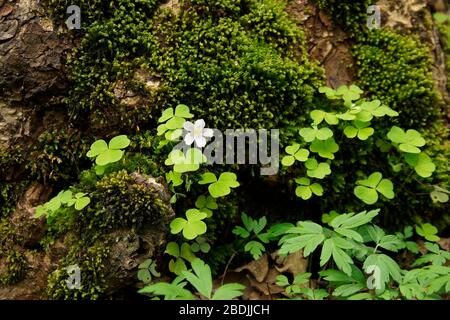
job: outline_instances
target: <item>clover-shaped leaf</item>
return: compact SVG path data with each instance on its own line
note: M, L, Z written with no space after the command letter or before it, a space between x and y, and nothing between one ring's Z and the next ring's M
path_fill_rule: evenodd
M205 238L203 237L198 237L197 239L196 237L195 243L192 244L191 247L192 252L196 253L199 252L207 253L209 252L211 248L209 244L207 243Z
M360 99L363 92L359 87L355 85L351 85L350 87L346 86L342 86L337 89L335 94L338 96L342 97L346 105L351 105L352 102Z
M366 122L371 121L375 117L382 117L386 115L391 116L389 117L394 117L398 116L398 113L390 108L384 105L382 105L380 100L374 100L372 101L365 101L359 105L360 110L357 114L357 119L361 121Z
M138 278L139 280L145 282L143 283L148 283L152 281L152 276L159 277L162 275L156 270L156 262L151 259L147 259L142 263L138 266Z
M437 235L438 229L434 226L429 223L426 223L419 226L416 226L416 231L419 235L423 237L427 240L433 242L439 241L440 239Z
M187 243L183 243L180 247L177 243L173 242L169 242L166 246L165 252L176 259L171 259L169 263L169 270L179 276L182 272L187 270L187 267L185 261L192 262L196 257L192 251L191 246Z
M378 193L382 194L382 195L388 199L393 199L395 196L393 189L393 185L391 181L387 179L383 179L381 172L375 172L368 177L368 178L364 180L360 180L356 182L357 186L354 190L354 194L365 203L370 205L376 203L378 200Z
M169 166L173 166L174 172L181 173L197 171L200 167L200 164L205 163L207 159L206 158L200 149L196 148L191 148L184 154L182 150L173 150L169 155L165 163L165 164Z
M339 122L339 118L334 113L330 113L320 110L313 110L310 114L311 119L315 122L312 123L316 126L320 124L324 121L328 124L331 125L337 125Z
M293 145L286 147L287 156L283 157L282 161L281 161L283 166L291 166L295 163L296 159L297 161L301 161L303 162L307 160L309 155L309 151L306 149L300 148L300 144L293 144Z
M90 202L91 201L89 197L86 196L86 193L77 193L74 198L71 198L71 199L67 201L67 205L70 206L74 206L75 209L79 211L83 210Z
M406 132L402 129L396 126L393 126L387 135L388 139L397 144L400 151L407 153L419 154L421 151L419 148L424 146L426 142L418 131L411 129L407 130Z
M331 174L331 169L329 164L325 162L321 163L318 163L316 159L313 158L309 159L305 162L305 165L307 169L307 175L310 177L320 179L324 179L327 175Z
M183 184L182 174L178 172L171 171L167 173L166 174L166 180L168 184L173 183L171 184L175 187L179 186Z
M311 128L301 128L299 132L300 134L306 142L311 142L315 140L315 139L320 140L326 140L332 137L333 136L333 132L328 128L324 127L325 128L318 129L316 125Z
M320 87L319 90L320 93L322 93L326 94L327 98L330 99L338 99L338 97L336 95L336 91L334 89L327 87Z
M206 213L202 212L197 209L190 209L186 211L186 219L182 218L177 218L172 221L170 225L172 235L173 234L177 234L181 232L186 239L191 240L202 234L206 233L207 229L206 224L202 220L207 217Z
M199 182L199 184L209 184L208 188L209 192L212 197L217 198L222 197L227 195L231 193L231 188L235 188L240 185L235 174L231 172L224 172L219 176L219 180L213 173L206 173L202 175L202 179Z
M104 140L99 140L93 143L90 149L86 155L90 158L96 158L95 162L99 166L105 166L111 163L117 162L123 157L124 153L123 149L129 146L130 142L131 142L126 135L121 135L111 139L108 146Z
M308 178L299 178L295 179L295 181L298 185L295 192L297 197L299 197L303 199L303 200L307 200L311 198L313 194L317 195L318 196L322 196L323 194L323 188L320 184L316 183L311 184L311 180Z
M436 169L436 167L429 156L422 152L418 154L409 153L405 154L405 159L408 164L413 167L417 174L423 178L427 178L431 176Z
M370 127L370 122L353 121L353 126L347 126L344 130L344 134L349 138L353 138L358 137L358 139L363 140L363 141L368 139L368 138L374 134L374 129Z
M323 158L331 159L331 160L335 158L334 155L339 149L339 145L335 142L334 138L330 138L326 140L317 140L319 139L314 140L310 146L310 151L317 153Z
M207 197L203 195L202 195L197 198L197 199L195 203L195 206L201 211L207 214L208 219L212 216L212 210L216 210L218 207L216 200L212 197L208 195Z
M159 118L158 123L163 123L157 127L157 135L160 136L164 134L166 139L172 141L176 141L182 134L182 130L186 119L193 118L193 114L190 113L189 108L185 105L178 105L174 112L173 108L169 108L163 111L162 116Z

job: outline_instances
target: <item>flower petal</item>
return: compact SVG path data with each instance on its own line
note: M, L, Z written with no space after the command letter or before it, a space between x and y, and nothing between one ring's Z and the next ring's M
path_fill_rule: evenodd
M186 121L183 126L183 128L187 131L188 131L192 132L194 129L194 124L192 122L188 121Z
M188 133L184 138L184 142L188 145L192 145L192 144L194 141L194 136L190 133Z
M194 125L196 129L197 128L201 129L205 128L205 121L202 119L198 119L200 120L196 120Z
M195 139L195 143L197 147L202 148L206 145L206 139L203 137L196 137Z

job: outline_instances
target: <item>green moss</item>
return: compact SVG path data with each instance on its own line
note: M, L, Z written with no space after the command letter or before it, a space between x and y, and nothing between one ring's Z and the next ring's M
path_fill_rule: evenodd
M105 243L101 242L86 249L81 246L73 246L69 254L60 261L59 268L52 272L48 277L47 294L48 298L54 300L95 300L101 297L107 287L104 271L105 271L105 264L108 258L109 252L109 245ZM67 271L68 266L78 266L80 270L80 288L69 288L67 281L71 275Z
M371 0L315 0L320 8L326 10L331 14L334 20L342 26L353 35L357 36L361 34L366 30L367 20L367 8L375 2Z
M81 230L88 233L99 233L116 228L123 227L131 227L138 228L144 224L158 224L165 220L170 208L161 198L157 191L141 182L137 182L134 178L124 170L106 176L96 183L96 191L91 195L93 206L79 214Z
M359 84L366 92L379 99L400 113L397 120L400 125L406 128L424 128L439 117L441 102L435 90L431 70L432 61L427 47L421 44L419 40L412 35L402 35L387 29L372 30L354 48L354 56L358 70Z
M24 276L26 272L27 265L27 261L23 254L18 251L14 250L5 250L7 251L0 250L0 268L3 270L0 274L0 285L10 285L16 283L21 280Z
M169 10L155 10L157 2L128 1L86 28L86 33L79 48L75 51L69 63L73 88L67 101L72 118L88 118L96 124L135 128L151 124L151 119L163 106L181 103L188 104L197 115L204 118L212 127L277 127L285 125L283 119L292 119L306 112L315 90L322 82L323 71L316 65L308 61L302 32L284 13L285 1L276 1L231 0L227 1L186 1L182 6L180 14L176 15ZM157 95L142 90L141 94L146 95L150 102L129 110L120 106L114 94L114 87L118 80L124 80L126 88L133 85L132 74L139 68L147 70L149 75L162 80Z
M26 167L30 170L30 177L36 179L45 183L50 182L70 181L77 177L81 170L88 162L84 156L89 149L89 140L78 131L72 128L67 129L63 128L61 129L53 129L45 131L39 136L30 151L30 160Z

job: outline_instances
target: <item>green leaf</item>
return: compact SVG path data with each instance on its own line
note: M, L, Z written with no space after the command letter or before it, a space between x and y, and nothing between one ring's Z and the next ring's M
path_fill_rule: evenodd
M354 188L354 194L365 203L370 205L376 203L378 200L378 192L388 199L393 199L395 196L393 189L393 185L391 181L387 179L382 179L382 174L379 172L374 172L366 179L357 181L356 183L358 186Z
M419 226L416 226L416 230L417 234L418 234L426 239L426 240L434 242L439 241L440 239L437 235L438 230L436 227L429 223L426 223Z
M365 261L363 267L366 272L371 273L367 270L373 270L374 266L378 268L379 272L378 276L380 277L380 282L381 288L376 288L383 292L385 287L389 283L391 278L398 283L402 283L402 279L401 270L397 263L390 257L384 254L373 254L368 256Z
M323 158L331 159L332 160L335 158L334 155L339 149L339 145L335 142L334 138L328 138L330 139L322 140L314 140L310 146L310 150L315 153L317 153Z
M209 172L205 172L207 173L202 174L201 179L198 183L202 185L206 184L210 184L217 181L217 179L214 173Z
M388 133L387 137L393 142L398 144L399 150L408 153L418 154L422 151L418 148L424 146L426 142L418 131L411 129L405 132L404 130L394 125Z
M96 159L96 164L100 166L104 166L110 163L112 163L116 162L120 160L124 154L124 151L120 150L116 150L108 149L99 155Z
M250 253L255 261L256 260L260 258L265 251L265 249L264 245L257 241L250 241L245 245L244 249L246 252L250 252Z
M169 242L166 246L166 248L165 253L166 253L176 258L180 257L180 250L178 244L174 242Z
M222 197L227 195L231 193L231 188L235 188L239 186L240 185L238 181L237 182L237 178L236 174L229 172L225 172L220 175L218 181L214 182L209 185L208 189L212 197L217 198Z
M449 196L450 192L447 190L438 186L434 186L434 190L430 193L430 196L434 204L435 203L445 203L449 201Z
M87 154L88 157L91 158L95 157L99 155L105 151L108 150L108 146L106 142L103 140L100 140L96 141L92 144L88 153Z
M83 210L91 201L89 197L84 197L77 199L75 203L74 208L79 211Z
M158 123L166 122L168 120L174 116L173 108L169 108L165 110L164 110L161 117L159 118Z
M118 150L123 149L129 146L131 142L126 135L119 135L121 136L117 136L111 139L109 143L109 149L111 149Z
M228 284L226 284L218 288L213 296L212 300L231 300L236 298L242 295L243 291L246 287L240 284L232 283Z
M196 300L192 293L185 289L177 285L163 282L158 283L147 286L137 292L142 293L149 293L155 295L160 295L165 297L165 300Z
M305 165L307 169L307 174L308 176L313 178L322 179L324 178L331 173L330 165L327 163L319 163L313 158L309 159L305 162Z
M205 297L209 299L211 298L212 286L212 280L210 267L201 260L196 258L191 265L194 272L186 271L181 272L185 277L187 281L189 281L196 290Z
M190 113L189 108L185 105L178 105L176 108L175 112L175 116L177 117L184 118L193 118L194 116L194 115Z
M239 226L237 226L233 229L232 233L237 235L245 239L246 237L247 239L250 235L250 233L245 229Z
M413 154L409 153L405 155L405 159L408 164L413 167L418 175L424 178L427 178L431 176L436 169L436 167L429 156L423 153L417 154Z

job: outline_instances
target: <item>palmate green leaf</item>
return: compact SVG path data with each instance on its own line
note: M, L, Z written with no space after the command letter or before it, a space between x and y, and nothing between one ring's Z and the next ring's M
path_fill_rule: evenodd
M368 256L365 261L363 267L366 272L371 273L367 271L372 269L375 265L375 267L379 268L379 272L381 288L378 289L383 292L385 287L390 281L391 278L398 283L402 283L402 277L401 270L397 263L393 259L388 256L384 254L373 254Z
M316 153L318 153L320 157L332 160L335 158L334 153L338 152L339 148L339 145L335 142L334 138L328 138L330 139L319 140L317 139L312 142L310 146L310 151Z
M234 283L229 283L231 284L226 284L218 288L215 292L212 298L212 300L231 300L243 295L243 291L246 287L240 284Z
M307 256L317 248L325 239L322 228L320 225L310 222L299 222L297 226L292 228L287 231L288 234L300 234L300 236L284 237L280 240L281 247L279 251L280 254L283 255L296 252L304 248L304 255Z
M364 141L374 134L374 129L370 127L370 122L368 122L354 121L353 126L347 126L344 130L344 134L349 138L353 138L358 137L358 139Z
M140 293L149 293L158 296L164 296L166 300L195 300L195 297L186 289L179 285L168 283L161 282L155 284L149 285L138 291Z
M177 218L172 221L170 225L172 235L173 234L177 234L182 231L183 235L186 239L191 240L202 234L206 233L207 229L206 224L202 220L206 218L207 214L196 209L190 209L186 211L186 216L187 220L183 218Z
M326 239L323 245L321 254L320 259L320 266L324 266L329 260L332 256L335 262L337 267L350 277L351 274L351 264L353 264L353 261L348 254L341 249L350 249L353 247L351 243L342 238L336 237L331 237L333 238Z
M388 199L393 199L395 196L393 189L393 185L391 181L387 179L382 179L382 174L379 172L374 172L366 179L357 181L356 184L358 185L354 190L354 194L365 203L370 205L376 203L378 200L378 193L382 194L382 195Z
M300 134L306 142L311 142L315 140L326 140L332 137L333 137L333 132L328 128L322 128L320 129L316 127L318 126L314 126L311 128L301 128L299 132Z
M263 244L257 241L251 241L247 243L244 248L244 251L249 252L252 256L254 260L256 260L260 258L265 251L265 248Z
M303 199L303 200L307 200L311 198L313 193L314 194L318 196L322 196L324 191L322 186L320 184L316 183L311 184L311 183L310 179L306 178L298 178L294 180L296 181L295 182L300 185L297 187L295 192L298 198L299 197Z
M408 153L418 154L422 151L419 148L424 146L426 142L418 131L412 129L405 131L397 126L393 126L387 135L388 139L397 144L400 151Z
M315 158L310 158L312 159L308 159L305 163L305 167L307 168L307 175L312 178L323 179L327 176L331 174L331 169L329 164L325 162L319 164Z
M202 259L198 259L193 260L191 264L193 271L193 273L189 271L183 271L182 274L191 285L201 294L205 297L209 299L211 298L212 286L212 279L210 267L201 260Z
M340 122L339 121L338 117L333 113L329 113L321 110L313 110L310 114L310 116L316 126L320 124L325 120L326 123L330 125L336 125Z
M235 188L239 186L240 185L238 181L237 182L237 178L236 174L229 172L225 172L220 175L218 180L215 182L211 183L208 187L209 192L210 194L213 198L217 198L225 196L231 193L231 188Z
M353 213L342 214L335 218L330 224L335 229L339 228L343 228L352 229L359 227L368 223L375 217L380 213L380 209L377 209L369 211L363 211L357 214Z
M283 157L281 162L283 166L291 166L295 163L296 159L297 161L301 161L303 162L307 160L309 155L309 151L306 149L300 149L300 145L298 144L293 144L293 145L286 147L287 156Z
M244 238L244 239L249 237L250 235L250 233L245 229L240 226L235 226L235 227L232 232L232 233L241 237Z

